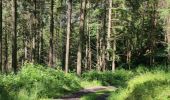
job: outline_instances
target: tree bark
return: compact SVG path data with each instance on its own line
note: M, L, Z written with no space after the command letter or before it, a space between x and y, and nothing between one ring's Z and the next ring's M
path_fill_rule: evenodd
M37 53L36 48L36 43L37 29L37 0L34 0L34 10L33 17L34 15L33 22L32 32L33 30L32 35L32 62L35 63L36 61L36 51Z
M53 49L54 51L53 44L54 30L54 10L53 12L54 6L54 0L51 0L51 15L50 28L50 46L49 59L49 66L51 66L52 67L54 62L53 61L54 54Z
M13 67L15 74L17 71L17 0L13 0L12 2L13 6L12 9L13 15L12 13L13 18L12 16L13 20L12 23L13 21L12 27L13 25L12 39L12 69Z
M109 15L108 22L108 26L107 39L107 51L108 49L107 56L107 61L111 60L110 59L110 51L109 53L111 46L110 40L111 36L111 32L112 22L112 0L109 0L109 12L108 17Z
M65 64L65 72L68 73L69 57L69 53L70 49L69 45L70 47L70 40L71 28L71 24L72 10L72 0L68 0L67 3L68 7L67 14L67 34L66 47L66 51Z
M2 8L3 10L2 5L2 0L0 0L0 71L2 72L3 71L2 64L2 37L3 33L2 29L3 31L2 24L3 23L2 20L3 22L2 15Z
M78 45L77 60L77 74L80 75L81 75L82 60L82 55L83 41L82 43L84 34L84 28L85 14L86 4L86 0L81 0L80 15L80 22L79 37Z
M106 33L107 35L106 30L106 10L107 12L106 5L106 1L108 0L105 0L104 3L104 7L103 20L103 30L102 43L102 70L105 71L106 69L106 44L107 46L106 41Z
M4 56L5 54L4 65L4 70L6 74L8 71L8 33L6 31L5 36L5 41L4 46L5 44L5 49Z
M97 25L96 39L97 40L96 43L96 51L97 49L96 53L97 51L96 57L97 61L96 66L98 71L100 71L100 42L99 29Z

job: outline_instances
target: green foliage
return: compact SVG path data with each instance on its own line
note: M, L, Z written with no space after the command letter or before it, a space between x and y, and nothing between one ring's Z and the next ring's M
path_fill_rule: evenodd
M144 73L138 75L132 79L128 81L128 86L125 88L119 89L115 94L114 92L110 98L110 100L168 100L169 98L170 87L169 89L170 81L170 74L160 70L155 70L151 72L147 71Z
M98 100L100 98L101 100L100 96L103 95L109 94L108 95L113 91L109 90L111 91L107 90L109 91L99 91L95 93L91 93L80 98L82 99L79 100Z
M49 68L46 68L40 65L26 64L26 65L22 67L21 71L16 75L12 74L8 75L5 75L1 76L1 80L0 84L2 92L0 94L0 98L9 97L9 99L22 100L35 100L38 98L56 98L63 95L65 93L72 92L77 90L81 88L79 78L77 78L77 76L73 74L66 74L62 71Z
M102 83L100 81L94 80L90 81L85 79L84 78L82 82L81 80L81 87L86 88L96 86L102 86Z
M119 87L122 86L126 86L126 81L130 79L133 75L132 72L121 69L120 70L116 70L116 72L112 73L114 72L109 71L103 72L91 71L87 73L85 73L81 76L87 80L96 80L100 81L103 85L111 85Z

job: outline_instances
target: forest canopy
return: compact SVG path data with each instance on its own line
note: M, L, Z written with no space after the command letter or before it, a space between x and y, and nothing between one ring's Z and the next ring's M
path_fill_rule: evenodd
M170 0L0 0L0 100L42 100L46 99L77 100L129 100L170 100L170 44Z
M169 28L170 4L169 0L94 0L82 0L78 1L66 0L10 0L12 1L5 0L1 0L0 3L0 54L0 63L1 71L5 72L9 72L13 69L15 72L25 63L30 63L46 65L56 68L64 69L67 72L77 70L77 74L81 74L81 71L93 70L115 70L115 68L122 67L128 69L134 68L139 65L151 66L158 65L163 65L167 66L169 64L170 56L169 43L170 45Z

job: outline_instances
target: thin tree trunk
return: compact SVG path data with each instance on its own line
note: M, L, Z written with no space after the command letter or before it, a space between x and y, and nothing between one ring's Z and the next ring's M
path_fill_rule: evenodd
M88 48L88 41L86 40L86 43L85 43L85 70L87 70L88 69L88 54L89 54L89 50L88 49L90 49ZM85 36L88 37L88 36ZM87 38L86 39L87 39Z
M102 70L105 71L106 69L106 10L107 12L106 7L106 1L108 0L105 0L104 3L104 9L103 22L103 31L102 44Z
M69 57L69 53L70 47L69 48L70 44L70 40L71 28L71 24L72 10L72 0L68 0L67 3L68 7L67 14L68 18L67 16L68 20L67 18L67 34L66 47L66 51L65 64L65 72L68 73Z
M2 37L3 33L2 28L3 30L2 26L2 22L3 24L2 20L3 22L2 15L2 8L3 10L2 5L2 0L0 0L0 71L2 72L3 71L2 64Z
M40 44L38 45L40 45L39 49L40 47L39 52L39 62L42 63L43 63L43 52L42 54L43 50L43 33L41 28L40 31Z
M126 54L127 52L126 57L126 62L128 65L129 71L130 69L131 57L131 46L129 38L126 42L127 42L127 50Z
M92 57L91 44L91 38L89 28L88 29L88 35L89 33L88 37L89 35L88 40L88 62L89 70L93 69L92 68Z
M11 25L13 25L12 40L12 69L13 67L15 74L17 71L17 2L18 1L14 0L12 2L13 6L12 9L13 15L12 13L13 17L13 24Z
M49 59L49 66L51 66L52 68L53 64L53 59L54 55L53 52L54 54L53 49L54 51L53 44L54 30L54 10L53 12L54 6L54 0L51 0L51 16L50 29L50 46Z
M97 61L96 65L98 72L100 69L100 57L99 59L100 53L100 48L99 50L100 46L100 42L99 33L99 29L97 25L96 39L97 40L96 43L96 51L97 49L96 53L97 51L96 57Z
M27 34L28 36L27 32L25 32L24 37L25 38L24 41L24 61L27 61L28 59L28 38Z
M116 67L115 63L116 59L116 31L114 27L112 25L112 29L114 29L113 32L114 33L113 36L113 44L112 51L113 49L112 54L112 72L115 72L115 67ZM117 17L115 13L115 15L115 20ZM115 23L115 25L116 25L116 24Z
M115 72L115 61L116 58L115 54L116 56L115 50L116 52L116 40L114 35L113 46L113 50L112 54L113 52L112 59L112 71Z
M5 49L4 56L5 54L4 65L4 70L6 74L8 71L8 32L6 32L5 35L5 45L4 43L5 47Z
M109 0L109 12L108 17L109 15L108 22L108 26L107 39L107 50L109 50L110 51L111 45L110 41L111 35L112 19L112 0ZM107 61L111 60L110 59L110 52L108 52L107 53Z
M88 59L87 64L89 66L89 70L93 69L92 68L92 54L91 45L91 41L90 30L91 30L89 26L90 19L91 17L90 16L90 12L87 14L89 14L87 18L87 27L88 39L88 43L87 41L88 45L88 56L87 61ZM90 5L90 1L87 2L87 6L88 12L91 6Z
M32 26L33 30L32 35L33 33L32 38L32 62L35 63L36 61L36 43L37 29L37 0L34 0L34 11L33 15L34 13L33 24L33 28Z
M85 15L86 1L87 0L81 0L80 15L80 23L79 38L78 45L77 60L77 74L80 75L81 75L81 70L82 64L81 66L82 62L82 52L83 44L82 40L83 42L84 31L84 27Z

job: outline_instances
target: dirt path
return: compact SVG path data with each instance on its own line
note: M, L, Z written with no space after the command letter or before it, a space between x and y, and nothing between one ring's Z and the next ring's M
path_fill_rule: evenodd
M111 86L97 86L95 87L87 88L79 91L67 96L65 96L58 100L80 100L81 97L91 93L94 93L100 91L109 90L113 91L117 89L116 88ZM107 93L105 94L103 94L98 97L98 100L106 100L106 98L110 95Z

